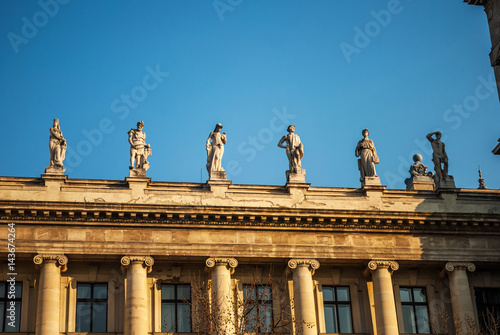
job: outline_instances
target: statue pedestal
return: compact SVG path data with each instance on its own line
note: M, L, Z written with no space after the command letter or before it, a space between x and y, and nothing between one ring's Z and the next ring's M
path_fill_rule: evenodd
M435 188L435 186L433 178L429 176L422 176L416 175L418 176L412 176L412 177L405 180L406 186L406 190L426 190L433 191Z
M223 181L227 180L226 173L225 171L211 171L209 175L209 180L214 181L219 181L223 180Z
M362 186L380 186L381 184L380 178L377 176L369 176L371 177L366 176L364 179L363 183L362 181Z
M64 167L60 166L56 166L48 165L45 170L45 174L50 175L64 175L65 170Z
M300 169L302 170L297 171L297 173L292 173L291 171L287 170L286 172L286 176L287 184L290 183L306 183L305 178L306 170L304 169Z
M436 189L445 189L445 188L449 189L456 188L453 176L449 175L444 179L439 179L438 180L437 175L434 176L434 180L436 187Z
M138 168L132 168L129 173L129 177L135 177L146 178L146 169Z

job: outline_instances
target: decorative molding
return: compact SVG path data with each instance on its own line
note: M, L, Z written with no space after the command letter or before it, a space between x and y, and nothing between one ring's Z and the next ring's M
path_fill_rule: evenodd
M135 262L142 262L143 264L146 268L148 273L152 272L152 267L154 263L154 259L149 256L145 256L136 255L132 256L124 256L121 258L121 262L122 266L127 267L132 263Z
M470 262L448 262L445 266L446 271L451 272L455 270L467 270L470 272L474 272L476 268L474 264Z
M399 269L399 265L396 261L388 260L373 260L368 263L368 268L370 271L374 271L380 268L381 269L387 269L391 274L395 271Z
M288 263L288 267L293 270L301 266L308 266L312 276L313 275L314 275L315 270L319 268L320 266L320 262L314 259L290 259Z
M56 265L60 266L61 270L61 272L65 272L67 269L68 258L63 254L57 254L46 253L42 254L39 254L35 256L34 255L33 261L36 265L40 265L45 261L49 260L53 260L56 261Z

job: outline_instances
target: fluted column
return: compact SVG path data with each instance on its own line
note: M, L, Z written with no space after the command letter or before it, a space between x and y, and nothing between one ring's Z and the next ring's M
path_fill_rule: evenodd
M127 271L126 300L125 306L126 322L124 330L124 335L148 335L148 307L147 303L148 299L147 280L147 273L151 272L154 261L153 257L145 256L124 256L121 260L121 264L126 267Z
M235 330L235 308L233 302L233 294L231 286L231 274L234 273L234 269L239 264L235 258L210 258L206 260L206 264L211 273L213 306L214 319L219 333L221 334L228 335L234 334Z
M448 262L445 266L449 279L453 318L459 329L456 329L457 333L465 334L469 332L470 325L470 321L474 319L474 310L467 273L467 270L471 272L475 271L475 266L473 263L463 262Z
M319 268L320 264L317 260L309 259L291 259L288 263L289 268L293 270L293 281L295 306L297 307L296 311L297 329L299 333L306 335L314 335L318 334L318 329L316 323L316 312L314 294L314 287L312 279L315 270Z
M33 260L35 264L40 266L40 275L38 287L37 315L36 326L36 335L55 335L60 333L60 298L61 276L61 272L66 271L67 267L68 259L65 255L59 254L37 254Z
M399 335L394 295L391 276L394 271L399 269L399 265L396 261L376 260L369 261L368 268L371 272L373 283L373 291L375 306L375 314L376 318L377 334L392 335Z

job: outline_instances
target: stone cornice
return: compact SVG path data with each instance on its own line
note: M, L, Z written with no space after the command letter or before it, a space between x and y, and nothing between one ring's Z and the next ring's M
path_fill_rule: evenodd
M129 266L132 263L137 262L141 262L146 268L148 273L152 272L152 267L154 263L154 259L152 257L148 256L135 255L133 256L123 256L121 259L121 264L125 267Z
M20 202L0 202L0 222L51 223L69 225L86 225L135 226L139 224L144 227L195 227L206 226L229 227L264 227L268 229L298 228L302 229L355 230L423 231L459 231L500 232L500 216L496 214L460 213L438 213L344 210L321 210L270 208L255 208L200 206L123 205L123 204L76 203Z
M314 275L315 270L319 268L320 266L320 262L314 259L290 259L288 263L288 267L293 270L299 267L303 266L307 266L312 275Z
M373 260L368 263L368 268L370 271L374 271L378 269L387 269L391 274L395 271L399 269L399 265L396 261L390 260Z
M56 262L56 265L60 266L61 270L61 272L65 272L67 269L68 258L64 255L63 254L59 254L43 253L44 254L39 254L35 256L34 255L33 261L36 265L40 265L45 261L49 260L52 261L52 260Z
M449 262L445 265L445 269L447 272L451 272L455 270L467 270L471 272L474 272L476 268L474 264L470 262Z

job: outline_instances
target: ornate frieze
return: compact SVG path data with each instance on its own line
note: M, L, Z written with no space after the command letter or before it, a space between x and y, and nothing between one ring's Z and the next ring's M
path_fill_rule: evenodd
M63 254L59 254L43 253L45 254L40 254L36 255L33 259L33 261L36 265L40 265L45 261L49 260L53 260L56 261L56 265L60 266L62 272L65 272L67 269L68 258L64 255Z
M288 267L293 270L300 266L308 266L311 273L313 275L316 269L320 268L320 264L317 260L313 259L290 259L288 263Z
M144 256L136 255L134 256L123 256L121 259L121 264L126 267L130 265L133 262L142 262L145 267L147 268L147 272L150 273L152 271L152 267L154 263L154 259L153 258L149 256Z
M445 266L446 271L451 272L455 270L467 270L471 272L474 272L476 268L474 264L470 262L448 262Z

